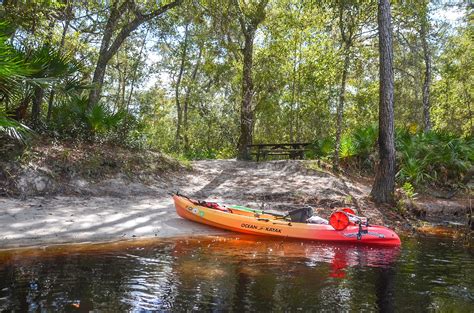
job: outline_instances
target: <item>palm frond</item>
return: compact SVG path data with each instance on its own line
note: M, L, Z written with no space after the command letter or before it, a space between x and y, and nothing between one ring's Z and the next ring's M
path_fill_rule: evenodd
M12 139L17 140L23 143L25 143L32 133L32 130L25 125L10 118L0 113L0 134L4 134Z

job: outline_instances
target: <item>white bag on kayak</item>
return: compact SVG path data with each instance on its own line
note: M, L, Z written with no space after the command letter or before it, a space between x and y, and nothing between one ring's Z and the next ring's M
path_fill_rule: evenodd
M315 215L312 216L306 220L307 223L318 224L322 224L327 225L329 224L328 220L325 219Z

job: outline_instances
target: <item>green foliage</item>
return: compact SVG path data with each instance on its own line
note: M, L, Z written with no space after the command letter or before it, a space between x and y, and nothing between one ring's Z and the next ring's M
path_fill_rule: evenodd
M401 187L404 193L409 199L413 200L417 194L415 192L414 186L410 183L409 182L405 182Z
M134 122L134 118L122 110L114 112L104 104L100 103L89 110L87 105L88 103L88 97L84 97L74 98L70 101L65 103L54 111L51 126L51 130L57 133L59 137L68 138L96 139L100 137L104 138L108 137L109 139L113 137L118 140L123 140L124 138L119 138L117 133L119 129L125 127L125 121Z
M418 187L429 183L446 184L452 184L460 181L469 168L473 166L474 158L474 141L472 137L464 138L441 132L420 132L413 134L405 129L396 129L397 164L398 168L397 178L400 183ZM365 127L356 128L351 132L346 133L342 136L341 143L340 158L346 165L355 165L360 169L372 171L375 166L378 132L377 127L372 125ZM311 151L307 156L313 158L329 158L333 155L334 143L332 137L326 137L315 141L311 146Z
M344 135L341 139L340 148L339 155L340 153L340 159L346 159L356 155L357 153L354 142L352 136L348 135Z
M21 85L26 76L33 72L29 65L22 57L20 53L7 43L8 36L7 35L11 30L10 26L4 22L0 22L0 96L2 100L6 102L9 101L20 93ZM8 117L4 111L0 111L0 135L4 134L10 138L24 143L28 136L33 132L25 125Z
M466 172L472 165L474 161L474 142L472 138L462 138L452 135L438 132L418 133L413 135L406 131L399 131L397 134L397 150L399 153L400 170L397 175L401 182L409 182L416 186L436 181L442 184L459 181Z
M126 111L120 110L117 112L113 112L103 104L99 104L94 106L91 110L87 111L85 115L88 126L93 134L104 134L108 131L116 128L123 121L126 116Z
M349 162L355 162L355 165L360 168L364 167L369 168L373 167L370 157L375 151L378 132L378 128L373 125L365 127L358 127L342 135L340 151L340 159L344 160L348 159ZM326 137L316 140L310 147L311 150L307 157L318 158L325 158L332 157L334 150L334 137Z
M23 80L29 75L33 73L34 71L22 54L11 46L8 42L8 35L11 31L11 27L4 22L0 22L0 95L3 101L9 101L20 93Z
M329 137L327 137L322 139L318 139L310 146L311 152L311 157L321 158L329 156L332 152L334 148L334 139Z
M23 138L27 131L21 124L28 124L35 90L41 88L44 93L40 106L40 130L59 139L109 141L143 149L157 149L190 159L235 157L240 128L240 106L242 95L242 50L244 40L233 2L204 1L200 6L188 1L157 19L151 20L129 35L107 66L103 88L99 104L87 107L87 95L98 58L98 50L111 6L101 2L29 3L11 2L0 24L0 113L1 132L15 138ZM257 29L253 55L253 143L296 142L312 142L307 158L332 158L336 125L336 111L341 80L342 44L337 4L288 0L271 1L266 10L266 17ZM440 5L423 1L412 5L393 3L394 29L395 115L398 174L397 181L417 187L431 183L450 184L460 180L472 164L473 142L472 81L472 23L462 22L455 27L430 20L429 41L433 71L431 89L433 133L417 133L422 127L422 90L424 66L419 34L420 16ZM340 153L341 165L368 172L374 169L377 158L377 127L379 83L378 54L374 6L351 1L344 4L343 23L357 17L347 79ZM23 105L26 107L20 124L7 118ZM178 111L182 113L180 139L176 138ZM185 26L189 32L185 56L183 52ZM176 91L178 72L182 68L180 88ZM133 16L126 15L117 28ZM466 8L465 18L469 17L472 10ZM185 126L184 110L185 102L187 110Z
M9 105L14 110L18 107L20 103L28 104L33 97L34 88L40 88L46 91L55 91L57 96L56 99L60 101L68 101L71 97L78 96L82 90L87 88L86 84L82 83L78 77L80 66L74 59L72 54L63 53L49 44L41 45L40 47L22 48L14 47L8 40L11 33L14 28L4 22L0 22L0 91L1 101L5 104L5 108Z
M16 140L20 142L25 143L27 139L31 136L32 132L30 128L25 125L7 117L1 114L0 115L0 135L3 134L7 136L12 139Z
M42 78L44 83L49 83L55 80L57 80L71 73L75 73L78 69L74 65L73 61L70 56L62 53L48 44L46 44L39 48L28 51L25 57L34 73L33 78Z
M59 136L64 137L81 137L87 128L86 120L87 102L87 97L74 97L69 101L61 104L53 111L52 120L50 128L53 132L57 132Z
M374 150L377 142L378 134L378 127L375 125L371 125L366 127L361 127L355 128L351 135L352 135L352 142L354 146L354 150L357 155L362 158L367 158Z
M400 169L397 176L401 182L407 181L412 183L416 185L420 185L426 183L434 178L434 177L430 175L427 171L424 161L417 158L413 156L406 156L401 159Z
M472 21L472 7L470 12L466 8L466 15L468 22L461 26L444 41L443 52L437 60L436 66L439 72L438 77L433 83L433 103L432 114L435 129L441 131L464 136L472 136L474 132L473 121L474 116L472 107L474 88L474 64L473 60L474 42L472 39L474 35L474 27Z

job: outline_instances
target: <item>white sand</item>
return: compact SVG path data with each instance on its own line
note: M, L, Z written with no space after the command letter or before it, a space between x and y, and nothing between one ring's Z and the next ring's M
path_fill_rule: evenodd
M342 201L350 196L359 200L366 196L369 191L366 186L353 184L325 173L306 169L300 161L282 161L258 163L228 160L194 161L194 171L168 180L162 187L153 186L160 191L155 193L145 192L137 195L127 194L122 197L35 197L24 200L9 198L0 198L0 248L40 245L56 243L96 242L137 238L164 237L187 235L224 233L224 231L205 226L182 219L176 214L171 196L166 194L177 190L196 197L220 200L225 199L225 203L251 205L285 203L296 197L303 197ZM143 186L144 190L150 190L150 186Z

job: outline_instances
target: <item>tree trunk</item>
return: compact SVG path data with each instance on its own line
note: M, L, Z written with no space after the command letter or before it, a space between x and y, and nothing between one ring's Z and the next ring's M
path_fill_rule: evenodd
M295 41L294 52L294 57L295 59L293 65L292 82L292 86L290 108L290 127L289 131L290 143L294 143L294 108L295 104L296 82L296 76L298 60L297 59L298 55L297 52L297 44Z
M122 79L122 74L121 65L122 65L119 61L119 52L116 56L116 62L117 64L115 68L118 74L118 81L117 88L115 96L114 104L115 108L114 107L114 112L118 111L120 107L120 98L122 87L121 89L123 78Z
M345 101L346 86L348 70L350 59L350 48L349 44L344 44L345 48L344 49L344 65L342 74L340 91L339 98L339 102L337 108L337 119L336 130L335 147L333 161L333 167L334 171L339 172L339 165L340 143L342 131L344 105Z
M430 95L431 73L431 60L428 42L427 38L428 34L428 30L427 27L429 27L428 22L427 12L425 12L423 20L421 22L421 29L420 34L422 42L423 52L425 67L423 86L422 95L423 93L423 107L424 127L424 131L427 132L431 130L430 105Z
M95 69L93 78L92 83L94 85L89 94L88 108L90 109L98 103L100 99L100 94L102 90L102 86L104 81L105 73L107 64L110 59L100 56Z
M31 100L32 96L30 95L28 95L28 96L22 99L19 105L14 111L14 119L18 121L22 121L24 120L28 110L29 104Z
M131 101L134 91L134 89L137 77L137 73L139 65L146 42L146 40L150 28L147 28L146 32L143 38L143 39L138 56L138 58L135 63L134 65L132 81L130 85L130 89L126 106L126 111L129 112L129 109Z
M55 91L56 90L52 89L49 96L48 101L47 116L46 120L49 124L49 122L51 118L53 103L54 103ZM54 86L53 87L54 89Z
M260 0L256 5L255 9L250 16L245 14L242 10L241 5L238 0L234 0L234 5L238 12L238 17L242 32L244 36L243 59L242 92L241 115L240 136L238 142L238 150L237 159L242 160L251 160L248 145L252 144L253 134L253 114L252 101L254 89L252 74L253 60L253 48L255 35L258 25L265 19L265 8L269 1L267 0Z
M36 86L34 92L34 94L32 102L32 106L31 115L32 125L34 129L37 129L39 125L41 106L44 94L44 90L41 86Z
M196 64L193 70L191 78L190 85L188 85L186 90L183 107L183 130L184 146L185 152L189 152L189 147L188 124L188 113L191 91L193 86L196 79L196 78L201 61L202 53L202 45L199 49L199 51Z
M296 105L295 110L296 108L295 128L296 142L300 142L300 118L301 100L300 102L301 96L301 74L300 65L298 65L297 81L296 96ZM299 62L301 62L302 58L302 49L303 39L301 38L299 45ZM301 32L301 37L303 36L303 32Z
M338 173L339 169L340 149L341 138L343 129L343 122L346 88L347 78L350 61L350 53L354 38L355 32L358 26L356 18L357 14L353 15L349 14L355 8L351 8L351 3L342 1L338 3L339 26L342 42L342 46L344 58L343 68L339 93L339 101L337 107L336 134L333 161L333 170Z
M51 117L55 94L55 88L54 90L55 85L53 85L48 99L47 118L47 122L49 122ZM69 27L70 21L71 20L67 19L63 28L63 29L59 50L61 53L64 46L65 40L66 35Z
M34 94L33 99L31 116L33 128L38 128L39 124L41 109L41 105L43 101L44 95L44 89L40 86L36 86L34 90ZM51 47L51 43L54 30L55 23L55 19L52 18L48 26L48 32L44 42L45 46Z
M379 203L392 203L395 184L395 155L394 132L394 118L393 95L394 90L393 57L392 34L390 4L389 0L379 0L378 7L379 47L379 56L380 64L379 75L380 79L379 92L380 96L379 103L379 136L378 140L379 148L379 163L377 167L375 179L371 193L374 200Z
M250 160L250 156L248 146L252 143L253 119L252 101L254 89L252 74L253 60L253 50L254 38L256 29L253 28L248 30L245 36L245 42L243 50L244 59L243 60L242 100L241 111L241 123L240 136L238 144L238 159L243 160Z
M118 1L112 3L106 25L104 29L98 58L92 81L93 88L89 91L88 108L89 110L99 102L105 75L106 66L115 53L117 51L109 51L111 44L113 33L120 18L126 9L127 0L118 8Z
M471 107L471 95L468 88L466 87L466 83L464 79L463 78L462 82L464 98L465 98L465 102L467 103L468 110L468 114L470 126L470 133L471 137L474 133L473 122L473 113Z
M141 25L146 22L181 4L183 0L176 0L160 7L148 14L143 14L137 11L138 9L133 1L124 1L118 8L118 1L111 1L112 5L110 9L110 13L104 30L100 49L99 50L99 56L94 73L92 84L94 85L89 94L88 109L91 109L100 99L100 95L102 90L105 74L106 67L111 58L115 55L127 37ZM117 25L121 18L126 15L127 12L134 12L135 16L132 20L119 29L118 33L115 38L112 38Z
M125 97L126 89L128 74L128 63L127 61L124 65L123 69L121 87L120 106L121 109L123 110L125 107Z
M175 90L175 99L177 114L177 120L175 140L175 145L177 150L179 150L181 146L181 136L182 114L182 110L180 102L180 87L182 78L184 71L185 63L187 55L188 35L188 28L189 24L186 24L183 44L181 58L180 67L176 83Z

